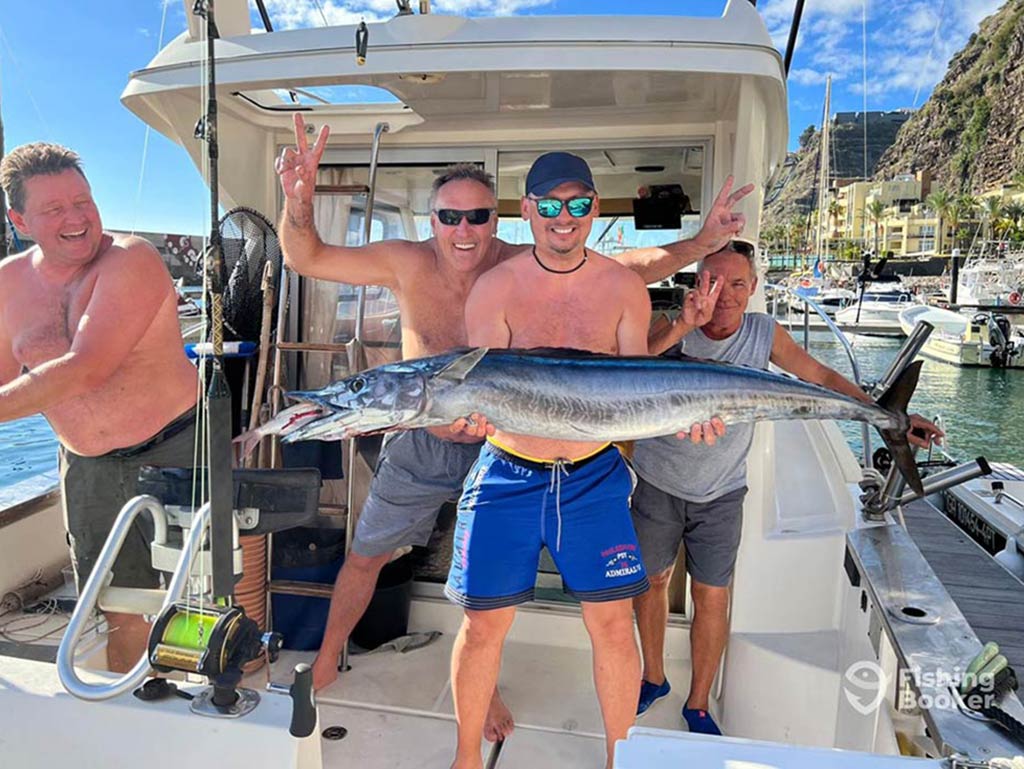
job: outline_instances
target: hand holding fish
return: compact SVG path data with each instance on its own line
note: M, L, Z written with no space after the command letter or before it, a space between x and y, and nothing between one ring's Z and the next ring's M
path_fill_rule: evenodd
M303 203L311 203L313 199L317 172L329 135L329 128L326 124L322 126L314 146L310 150L307 139L305 123L300 113L295 113L294 120L296 146L284 148L275 162L275 170L280 178L285 197Z
M911 427L907 435L909 442L914 445L927 449L933 444L938 445L942 445L942 440L945 436L944 432L936 425L919 414L909 414L910 423Z
M695 242L700 245L705 254L713 253L723 248L734 237L742 232L746 223L745 214L733 212L733 206L754 190L754 184L748 184L733 192L734 177L730 175L726 180L721 190L715 199L700 230L694 238Z
M718 437L724 436L726 429L724 422L719 417L715 416L708 421L694 424L688 431L681 431L675 435L680 440L689 439L695 444L703 443L709 447L714 445Z
M455 420L448 428L449 435L444 437L455 442L465 442L469 443L476 442L487 436L494 435L496 431L495 425L489 423L485 417L478 413L474 413L467 417L462 417Z

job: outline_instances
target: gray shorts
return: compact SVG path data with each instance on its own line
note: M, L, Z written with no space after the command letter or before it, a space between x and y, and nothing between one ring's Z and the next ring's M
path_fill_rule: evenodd
M195 413L192 409L172 422L153 438L136 446L95 457L83 457L61 447L59 453L62 504L77 584L81 591L92 571L122 506L135 495L139 471L142 466L193 467ZM152 523L148 514L140 514L136 518L114 563L112 585L151 588L160 587L160 574L151 567L150 545L153 537Z
M694 580L703 584L719 587L728 586L734 569L741 534L743 501L748 488L741 488L704 503L689 502L668 494L640 478L632 498L632 514L644 564L649 576L663 572L675 562L680 544L685 544L686 569Z
M367 498L358 521L351 549L361 556L373 557L385 554L405 545L427 545L439 512L444 502L458 500L466 476L480 453L481 443L466 444L443 440L422 429L389 434L385 439Z

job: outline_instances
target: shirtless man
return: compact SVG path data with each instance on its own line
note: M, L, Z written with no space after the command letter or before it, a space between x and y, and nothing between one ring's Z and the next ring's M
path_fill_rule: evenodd
M430 356L467 343L464 309L467 296L479 275L524 249L496 239L497 205L491 176L475 166L456 166L435 180L430 209L433 237L425 242L383 241L360 247L342 247L323 243L314 227L313 202L316 174L329 134L325 125L313 147L308 145L303 117L295 115L296 148L287 148L276 163L286 201L280 230L287 265L302 275L352 284L388 286L400 304L404 358ZM387 440L348 556L335 583L323 644L314 665L314 686L319 690L337 679L337 657L372 596L377 576L396 548L411 544L426 544L442 503L459 494L464 477L479 453L479 437L464 437L443 428L395 435ZM732 213L733 205L751 191L751 185L731 193L731 178L713 204L697 238L663 247L639 249L618 257L650 283L662 278L718 249L745 225L744 215ZM513 729L511 718L496 694L486 732L488 739L500 739Z
M519 604L531 600L540 550L546 545L561 573L568 592L580 600L583 618L593 646L594 678L604 724L609 769L617 740L624 739L633 719L639 690L640 661L632 624L631 599L649 588L629 514L632 477L617 449L607 443L559 441L490 430L491 434L469 476L459 507L452 566L445 593L467 611L453 650L452 682L459 741L453 769L480 769L480 743L488 701L497 681L502 646ZM500 264L477 280L465 306L470 345L501 348L565 347L624 355L646 355L651 306L643 279L625 267L584 247L600 205L589 167L580 157L557 151L539 157L528 174L520 212L530 223L537 246Z
M0 422L43 412L60 442L62 500L78 586L84 586L121 506L133 495L140 465L191 466L193 455L193 411L197 396L197 373L185 356L177 316L177 298L169 273L155 249L143 239L106 234L77 154L57 145L38 143L15 148L0 164L0 180L10 205L9 218L37 245L0 263ZM145 649L149 625L138 615L108 613L108 668L121 673L133 667ZM150 568L149 537L141 526L143 515L132 530L114 566L114 585L158 587L158 574Z

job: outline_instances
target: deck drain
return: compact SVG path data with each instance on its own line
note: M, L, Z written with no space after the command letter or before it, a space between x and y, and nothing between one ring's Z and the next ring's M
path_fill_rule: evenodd
M322 732L322 737L327 740L337 741L342 739L347 735L348 731L345 727L339 726L326 727Z
M937 623L939 619L938 614L919 606L909 604L890 608L889 613L897 619L912 624L925 625L929 625Z

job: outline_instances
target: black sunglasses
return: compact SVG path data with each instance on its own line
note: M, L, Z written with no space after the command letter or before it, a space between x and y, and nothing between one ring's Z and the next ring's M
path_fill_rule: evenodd
M461 222L464 217L470 225L476 226L486 224L490 219L494 209L487 208L478 208L467 210L450 209L446 208L434 210L441 223L448 226L456 226Z
M738 240L731 240L724 246L714 253L720 253L726 251L732 251L741 255L749 259L753 259L756 255L755 247L749 242ZM714 254L708 254L709 257Z

